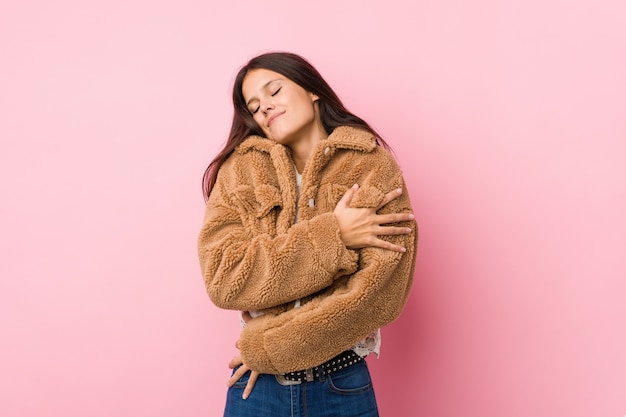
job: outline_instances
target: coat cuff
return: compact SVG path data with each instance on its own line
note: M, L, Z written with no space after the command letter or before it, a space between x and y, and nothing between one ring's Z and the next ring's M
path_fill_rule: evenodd
M243 362L252 370L262 373L275 374L279 374L265 349L264 343L265 325L269 316L259 316L246 323L239 340L239 348Z
M332 213L326 213L317 216L309 221L309 238L315 247L315 253L322 254L318 260L320 266L337 277L353 273L357 270L359 256L357 252L346 247L343 243L340 236L339 227L336 216Z

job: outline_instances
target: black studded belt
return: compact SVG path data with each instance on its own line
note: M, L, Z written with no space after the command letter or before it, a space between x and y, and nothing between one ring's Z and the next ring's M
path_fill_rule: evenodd
M310 382L318 378L323 375L327 375L342 369L344 369L363 360L364 359L352 350L347 350L324 363L315 367L303 370L286 373L281 375L277 375L277 379L281 384L286 385L298 384L304 381Z

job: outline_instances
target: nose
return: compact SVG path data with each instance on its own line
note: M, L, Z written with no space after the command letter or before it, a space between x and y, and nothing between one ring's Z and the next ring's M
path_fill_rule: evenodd
M267 115L269 111L273 109L274 107L274 106L271 102L267 101L263 101L265 102L261 103L261 109L264 114Z

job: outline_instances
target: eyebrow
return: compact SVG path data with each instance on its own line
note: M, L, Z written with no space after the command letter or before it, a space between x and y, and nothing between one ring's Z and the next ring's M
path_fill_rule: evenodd
M272 83L276 81L277 81L281 80L277 78L269 81L262 86L261 89L265 89L266 88ZM250 103L252 101L256 98L255 97L251 97L246 103L246 105L247 107Z

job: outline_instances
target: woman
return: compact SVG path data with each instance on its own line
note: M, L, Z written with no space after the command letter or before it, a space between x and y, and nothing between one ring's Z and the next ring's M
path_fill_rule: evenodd
M242 311L244 325L237 345L241 354L233 359L225 416L378 416L372 384L364 357L380 349L380 328L398 317L406 301L412 280L417 238L411 207L400 169L386 148L386 144L366 122L349 112L317 71L305 59L290 53L267 53L254 58L238 72L233 89L234 116L228 142L206 170L203 180L207 208L199 240L199 256L208 294L217 307Z

